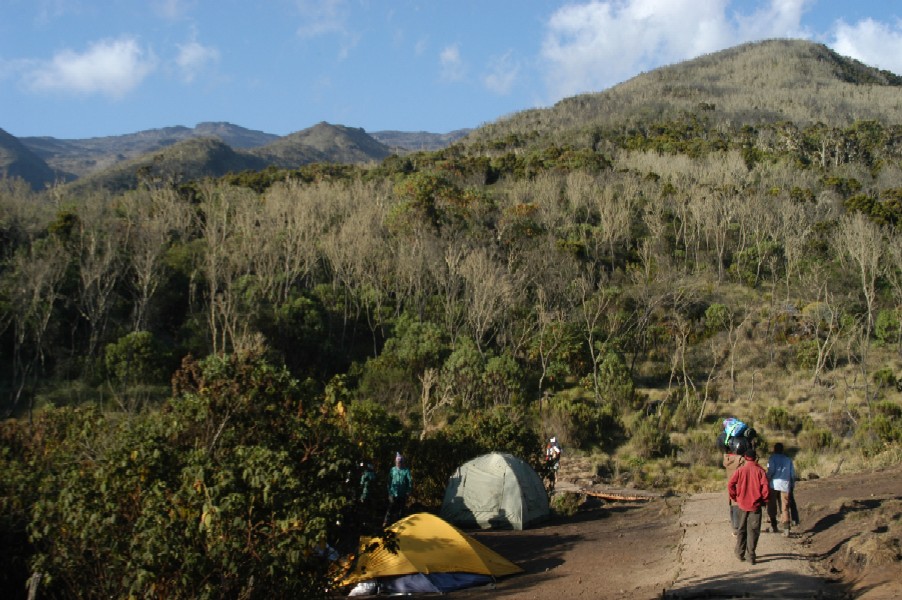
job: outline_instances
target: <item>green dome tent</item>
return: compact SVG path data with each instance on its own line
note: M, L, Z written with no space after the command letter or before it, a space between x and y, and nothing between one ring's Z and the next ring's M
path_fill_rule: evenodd
M541 478L526 462L510 454L494 452L480 456L461 465L450 477L446 490L440 514L444 519L461 527L508 528L520 530L549 516L548 497Z

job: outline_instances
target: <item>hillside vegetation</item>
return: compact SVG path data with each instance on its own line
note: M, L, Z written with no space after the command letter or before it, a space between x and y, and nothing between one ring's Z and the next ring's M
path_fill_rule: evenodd
M856 64L812 43L775 41L742 47L644 75L606 92L561 101L555 108L512 115L443 150L395 156L364 166L318 163L287 169L246 170L181 181L135 171L136 188L104 191L63 186L38 194L14 179L3 181L0 374L5 412L0 477L5 587L20 593L29 577L50 596L202 598L324 595L327 585L324 548L355 539L356 465L371 459L383 478L397 450L408 456L415 475L415 504L428 510L439 505L447 477L458 464L488 450L513 451L541 470L542 437L558 435L567 453L584 455L606 481L683 492L720 485L715 439L722 418L735 415L759 429L764 447L778 440L793 448L800 472L822 475L900 461L902 454L902 153L898 77ZM379 522L384 498L362 511ZM172 165L189 172L189 155Z

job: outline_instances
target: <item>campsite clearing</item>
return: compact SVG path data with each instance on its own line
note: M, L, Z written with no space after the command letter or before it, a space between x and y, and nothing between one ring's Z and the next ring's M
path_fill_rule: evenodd
M802 523L790 538L762 532L758 565L739 562L733 555L724 498L720 493L658 498L643 502L605 502L589 496L580 511L571 518L556 518L539 526L520 531L470 531L475 538L524 569L524 573L503 578L490 585L453 592L453 597L470 600L502 598L515 599L608 598L673 599L749 597L754 598L861 598L867 600L902 597L902 556L897 555L902 513L902 465L888 469L799 482L797 490ZM867 548L877 545L887 551L868 553Z

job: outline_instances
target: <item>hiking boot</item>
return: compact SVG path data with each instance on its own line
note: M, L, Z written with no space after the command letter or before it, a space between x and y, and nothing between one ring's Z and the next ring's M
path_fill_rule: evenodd
M776 526L771 526L770 531L772 533L779 533L782 531Z

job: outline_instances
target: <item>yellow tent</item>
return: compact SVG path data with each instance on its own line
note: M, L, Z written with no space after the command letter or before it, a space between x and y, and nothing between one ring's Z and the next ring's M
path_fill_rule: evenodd
M428 513L417 513L400 520L389 528L395 533L398 547L396 554L379 544L375 550L367 553L364 549L372 544L379 542L378 538L361 539L360 551L356 564L341 585L351 585L364 581L414 574L469 573L497 577L522 572L521 568L501 556L478 541L436 516Z

